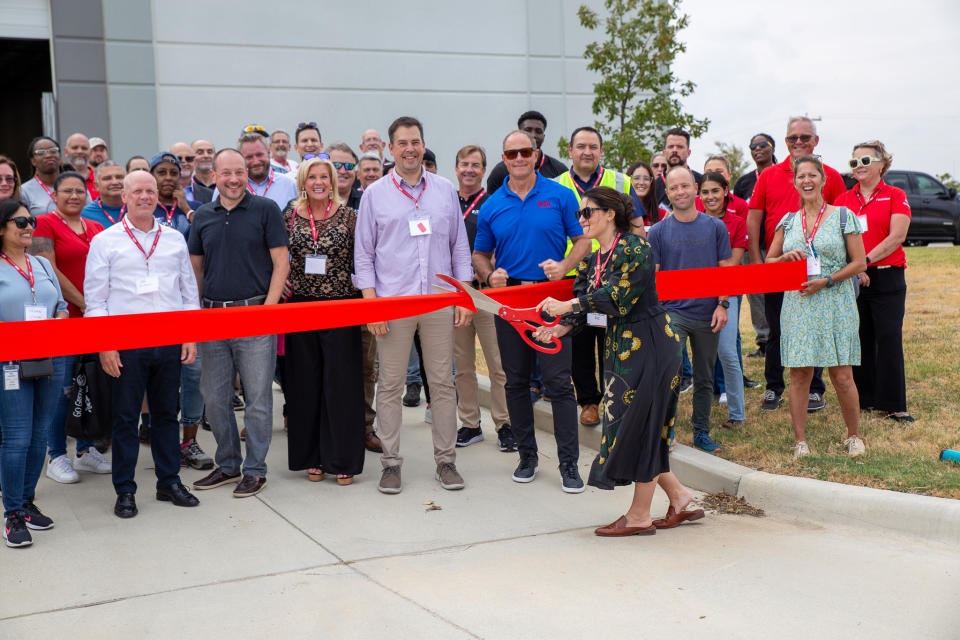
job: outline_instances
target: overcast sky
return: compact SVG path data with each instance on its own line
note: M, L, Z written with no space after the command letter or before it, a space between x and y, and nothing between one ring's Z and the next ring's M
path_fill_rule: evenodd
M686 109L695 116L712 120L707 135L692 142L691 167L699 169L717 141L732 142L746 148L750 136L762 130L776 138L778 159L785 157L785 127L788 116L803 113L823 118L817 124L821 140L818 150L828 164L843 170L854 142L880 138L894 155L894 167L960 176L960 4L955 0L920 0L915 2L814 0L798 3L746 0L683 0L682 8L690 17L690 25L681 35L688 48L673 65L677 77L697 83L694 95L686 99Z

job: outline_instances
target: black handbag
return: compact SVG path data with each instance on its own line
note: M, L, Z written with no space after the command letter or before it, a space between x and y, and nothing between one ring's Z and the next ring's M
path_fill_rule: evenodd
M112 432L112 389L110 379L103 371L96 354L87 354L78 359L73 372L73 381L65 423L66 434L75 438L93 440L109 436Z
M24 360L19 361L19 376L21 380L27 380L47 377L51 377L54 373L54 366L52 357L45 358Z

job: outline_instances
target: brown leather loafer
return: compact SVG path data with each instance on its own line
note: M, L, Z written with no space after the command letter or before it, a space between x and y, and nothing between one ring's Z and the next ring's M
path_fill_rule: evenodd
M242 479L233 492L233 497L240 498L250 497L256 495L263 490L267 482L266 477L257 477L249 475L243 475Z
M369 451L377 453L382 453L382 443L380 439L376 434L376 433L372 431L365 436L365 448Z
M705 515L703 509L687 510L677 513L671 505L668 509L666 516L661 519L653 520L653 526L658 529L666 529L675 527L686 521L692 521L702 519Z
M203 478L194 482L192 487L196 490L204 490L219 487L226 484L239 482L241 475L240 473L234 474L227 474L219 467Z
M627 525L627 521L625 516L621 516L618 520L606 526L595 529L595 534L599 536L610 537L617 537L637 535L654 535L656 532L656 527L652 524L647 527L632 527Z
M580 423L586 426L594 426L600 423L600 419L598 411L598 406L594 404L584 405L581 411L580 418L579 417Z

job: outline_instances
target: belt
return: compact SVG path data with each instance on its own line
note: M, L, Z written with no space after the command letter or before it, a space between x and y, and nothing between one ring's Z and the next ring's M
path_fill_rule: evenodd
M535 280L521 280L514 278L507 277L507 285L510 286L525 285L547 282L549 281L545 279Z
M876 269L880 270L885 269L890 269L895 267L895 265L881 265L879 266L875 265L871 265L867 267L869 268L867 269ZM903 268L901 267L896 267L899 268Z
M202 308L221 308L243 306L253 306L263 304L266 297L265 295L260 295L242 300L226 301L218 301L205 298L202 299Z

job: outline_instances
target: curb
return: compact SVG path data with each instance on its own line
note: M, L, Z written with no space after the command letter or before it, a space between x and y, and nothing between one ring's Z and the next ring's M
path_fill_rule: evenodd
M960 546L960 501L955 500L776 474L755 470L678 443L670 457L671 469L686 486L708 493L722 492L744 499L752 505L772 512L791 515L826 523L858 527L880 528L933 542ZM548 402L541 400L534 404L534 422L537 429L553 434L552 410ZM580 445L599 450L602 428L579 426ZM490 407L489 378L478 374L479 401L482 406Z

